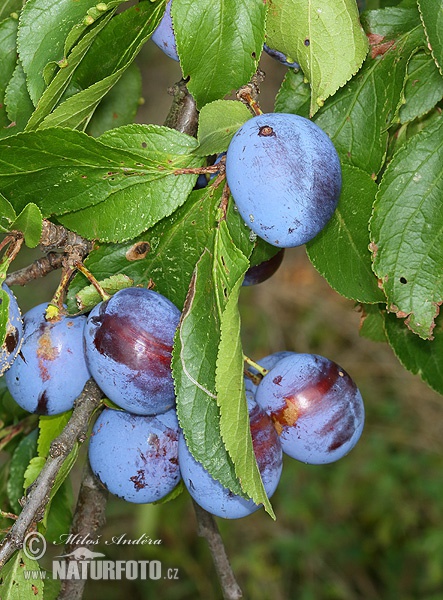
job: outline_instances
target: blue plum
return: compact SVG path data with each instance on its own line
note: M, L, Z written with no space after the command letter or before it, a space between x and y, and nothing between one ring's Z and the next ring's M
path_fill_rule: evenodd
M113 494L129 502L136 503L150 503L161 499L173 490L181 478L178 463L178 448L179 426L174 408L158 416L142 416L106 408L102 411L94 425L89 444L89 459L92 471L105 487Z
M296 62L291 60L283 53L277 50L271 48L266 44L264 44L263 48L266 53L273 58L288 68L292 68L298 71L300 69L300 65Z
M165 12L160 22L151 37L152 41L168 56L174 60L179 62L179 58L177 53L176 44L171 14L171 0L169 1L166 6Z
M200 463L195 460L188 448L183 433L179 439L179 463L183 481L193 499L198 504L213 515L229 519L235 519L244 517L258 510L260 506L249 500L234 494L211 476ZM247 392L250 427L254 451L266 493L270 498L278 486L282 469L282 448L271 420L253 399L253 394Z
M258 365L269 371L282 359L295 353L288 351L279 351L264 357L258 361L256 361ZM246 390L251 392L255 395L259 384L256 385L253 380L246 376L245 377L245 386ZM249 365L248 370L255 375L258 374L257 370Z
M23 324L20 309L14 295L8 286L3 283L2 286L3 290L7 293L9 299L8 318L6 329L6 336L4 341L0 350L0 375L6 371L12 364L21 346L23 335Z
M255 234L277 247L293 247L302 245L314 238L325 226L332 216L338 203L342 182L340 161L334 146L326 133L310 120L294 114L272 113L255 116L248 121L234 134L227 151L226 162L226 178L234 200L243 219Z
M158 292L144 288L134 288L122 289L108 300L100 303L90 312L84 333L86 358L92 376L105 394L118 406L135 414L150 415L166 412L175 404L174 388L171 370L171 357L174 335L180 319L180 312L172 302Z
M274 275L282 263L284 255L284 249L282 249L269 259L257 265L251 266L246 273L242 285L247 286L256 285L265 281Z
M261 381L255 395L256 401L271 418L280 437L283 452L300 461L311 464L324 464L333 462L343 457L353 448L359 439L363 430L365 413L362 397L352 378L336 363L324 357L312 354L295 353L280 360Z
M83 331L87 318L83 316L70 317L62 316L59 320L47 321L44 314L49 303L44 303L35 307L23 316L24 329L22 346L14 362L5 374L6 383L13 398L22 408L32 413L43 415L54 415L67 411L73 407L75 399L79 396L86 382L91 376L86 365L83 347Z

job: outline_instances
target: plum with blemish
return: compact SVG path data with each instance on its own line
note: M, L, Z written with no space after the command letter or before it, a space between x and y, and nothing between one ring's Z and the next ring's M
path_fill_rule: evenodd
M23 342L14 362L4 375L9 391L16 402L24 409L32 413L43 415L54 415L70 410L90 376L86 363L83 346L83 331L86 321L86 316L61 316L56 320L47 321L45 315L48 303L42 303L23 315Z
M293 354L281 359L264 377L258 386L255 397L257 402L271 418L281 441L283 452L300 461L311 464L324 464L333 462L345 456L355 445L359 439L363 430L365 413L361 394L352 378L336 363L322 356L311 354Z
M261 507L255 503L233 493L212 477L200 463L193 458L182 433L179 439L179 463L183 481L193 499L198 504L213 515L229 519L241 518L253 513ZM282 449L276 432L271 420L253 399L253 394L246 392L253 448L266 493L270 499L279 484L282 468Z
M326 225L332 216L338 203L342 183L340 160L332 142L326 133L313 122L298 115L282 113L270 113L256 116L247 121L233 136L228 148L226 158L226 178L235 203L244 221L256 235L277 247L295 247L306 243L315 237Z
M98 304L89 315L84 332L86 360L92 376L107 397L120 407L135 414L152 415L165 412L175 404L174 387L171 370L171 358L174 335L180 319L180 312L174 304L160 293L144 288L133 287L121 290L109 299Z
M172 409L160 415L152 416L133 415L128 412L105 408L99 416L94 425L89 444L89 460L93 473L112 494L132 503L150 503L161 499L171 492L180 481L180 472L178 464L178 447L179 427L175 411Z
M9 301L8 312L8 319L6 327L6 335L0 350L0 375L4 373L12 364L21 346L23 335L23 324L20 309L14 295L8 286L3 283L2 288L6 293Z
M171 0L168 1L163 17L151 37L152 41L168 56L174 60L179 62L179 59L176 47L176 43L171 14Z
M269 371L282 359L295 353L289 351L279 351L268 355L257 361L257 364ZM250 377L245 376L244 380L246 390L252 392L255 396L260 380L258 383L254 382ZM258 371L252 366L248 366L248 371L254 375L258 375Z

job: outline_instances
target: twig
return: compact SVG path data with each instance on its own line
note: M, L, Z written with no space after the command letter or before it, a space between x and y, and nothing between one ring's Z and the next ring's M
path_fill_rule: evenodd
M104 526L106 519L105 511L108 494L107 490L103 487L93 473L87 460L84 470L82 482L74 515L69 538L73 540L73 543L68 543L65 547L64 554L70 554L76 547L75 539L84 539L87 535L89 539L94 539L99 530ZM66 579L63 580L58 600L81 600L86 580L82 579Z
M46 506L49 500L51 491L57 475L65 460L77 442L81 443L85 441L89 421L94 411L99 404L102 397L102 392L91 378L86 384L82 392L76 401L72 416L60 435L51 443L48 459L36 480L29 489L28 494L25 499L22 511L0 546L0 569L14 552L22 547L25 536L37 522L43 519Z
M8 274L5 281L8 286L18 285L23 286L27 285L29 282L47 275L51 272L60 268L61 268L64 256L62 254L54 252L50 252L45 256L38 259L26 267Z
M211 553L218 577L221 585L224 600L238 600L243 598L242 591L237 582L233 572L220 534L217 525L213 516L193 501L195 511L198 525L198 535L206 539Z

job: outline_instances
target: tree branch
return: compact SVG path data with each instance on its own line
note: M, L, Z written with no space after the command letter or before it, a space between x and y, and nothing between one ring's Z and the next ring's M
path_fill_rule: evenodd
M238 600L243 598L242 591L237 582L233 572L220 534L217 525L213 516L193 501L198 527L198 535L206 539L211 553L216 570L221 586L224 600Z
M108 492L100 483L93 473L87 460L84 470L82 482L70 532L72 542L65 545L64 554L69 554L74 550L77 545L75 539L84 539L87 535L89 539L95 539L95 536L104 525L106 520L106 504L108 496ZM57 600L81 600L86 580L82 579L66 579L62 581L61 590Z
M48 458L42 470L36 480L30 487L24 502L22 511L0 546L0 569L14 552L22 547L25 536L35 525L39 521L43 519L45 511L55 479L65 460L77 442L81 444L85 441L89 422L94 410L98 407L103 394L94 381L90 379L86 384L82 392L75 402L73 413L69 421L61 433L51 444Z

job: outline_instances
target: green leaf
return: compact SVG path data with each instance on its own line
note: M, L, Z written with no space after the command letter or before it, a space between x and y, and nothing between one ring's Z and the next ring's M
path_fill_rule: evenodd
M63 60L60 69L42 95L35 110L28 123L26 129L31 130L38 128L41 123L51 112L58 103L69 84L75 71L87 53L95 39L100 32L109 22L112 18L113 12L111 11L101 18L98 22L91 26L90 30L84 35L70 53L67 60Z
M314 115L328 97L332 95L341 87L360 69L368 50L368 41L360 24L357 6L354 0L338 0L326 3L321 0L272 0L268 10L266 43L272 48L284 53L291 61L295 59L300 65L303 72L310 82L311 90L310 115Z
M132 125L112 130L97 140L80 132L57 128L20 134L0 141L0 155L5 149L4 160L0 159L0 190L19 212L29 202L36 202L45 218L51 215L61 215L69 211L76 211L59 219L64 225L86 237L117 241L133 237L172 212L185 201L195 182L196 175L173 175L176 169L201 166L202 160L190 154L197 144L195 139L171 129L155 126ZM91 211L85 210L90 206L95 206Z
M368 248L370 242L368 225L377 188L375 183L368 174L354 167L343 165L342 171L343 177L343 186L338 206L332 218L326 226L306 247L308 255L313 265L335 290L345 297L365 303L376 303L385 300L383 292L379 289L377 279L372 269L371 260L371 254Z
M40 473L46 462L45 458L41 456L36 456L31 459L25 471L24 478L24 482L23 484L24 488L25 493L29 487L37 478Z
M61 537L71 530L72 522L72 487L68 478L63 483L53 498L47 515L46 524L45 538L47 542L60 543Z
M7 484L7 493L11 508L16 514L20 513L22 508L19 502L23 495L24 491L24 475L30 461L36 455L37 445L38 430L36 429L22 439L14 451L10 462L8 483Z
M11 128L7 129L11 124L6 112L6 107L4 102L5 92L9 82L13 74L16 64L16 42L18 23L17 19L12 18L8 18L0 23L0 54L1 58L0 63L0 138L12 134ZM3 9L0 6L0 11Z
M310 106L311 96L309 83L305 79L301 71L296 72L292 69L288 69L285 76L282 84L275 99L275 112L279 112L295 114L308 118Z
M222 186L215 190L211 185L201 190L192 192L185 204L168 217L162 220L153 227L134 240L121 244L105 244L90 253L84 264L99 281L118 273L123 274L133 280L135 285L145 285L152 279L156 290L166 296L181 310L184 304L194 268L210 239L216 220L216 210L221 200ZM83 276L77 276L70 287L68 301L69 309L73 312L79 309L73 298L87 283Z
M11 231L10 224L16 219L16 215L15 211L13 207L7 199L0 193L0 232L6 233Z
M116 15L96 37L89 51L82 61L75 73L72 84L81 90L61 103L52 113L45 117L40 127L63 126L73 128L85 126L96 108L102 99L120 79L137 55L143 45L149 38L153 32L160 18L160 11L158 3L142 2L122 13Z
M44 588L44 579L25 579L25 572L34 571L39 571L40 567L37 561L28 558L22 550L18 550L5 565L2 569L1 575L2 591L2 598L9 600L43 600L44 596L43 592Z
M101 135L108 130L128 124L133 122L140 104L141 92L141 76L139 68L133 63L115 85L105 96L101 101L94 113L89 123L86 131L90 135L97 137Z
M98 304L103 299L93 284L85 287L76 294L76 299L79 310L83 311L90 310ZM107 294L111 295L115 294L119 290L134 286L134 281L130 278L123 274L119 273L103 280L99 281L100 285Z
M21 0L4 0L0 6L0 21L2 21L8 17L13 13L19 13L25 1Z
M441 318L437 319L433 340L423 340L406 328L402 322L393 315L384 313L385 325L385 329L388 341L394 352L401 363L405 368L415 374L417 374L433 389L443 395L443 332Z
M30 203L25 206L25 207L10 226L12 231L13 230L19 231L23 233L26 245L30 248L35 248L40 242L42 231L42 222L43 220L41 212L37 205Z
M443 226L441 206L443 201L443 175L441 167L443 163L443 118L439 117L427 128L414 136L397 152L386 170L379 187L370 226L375 271L382 284L388 299L388 309L406 320L407 326L422 338L431 338L435 319L443 298L443 287L440 272L443 261Z
M219 277L224 289L231 289L220 318L220 341L216 366L216 378L217 402L220 408L220 432L225 446L234 464L235 471L244 492L258 504L263 504L268 512L274 517L272 509L263 486L253 450L244 382L244 361L240 335L240 316L238 306L238 300L243 278L249 266L249 260L233 245L225 221L219 227L219 234L216 240L216 252L221 261ZM232 280L239 276L232 287Z
M219 100L205 105L200 112L199 121L198 137L199 145L195 153L202 156L207 156L220 153L226 151L233 135L244 123L252 117L251 113L243 103L238 101Z
M387 148L388 138L387 128L395 116L401 100L407 66L410 56L425 42L421 25L418 21L416 27L397 39L386 40L382 55L375 53L373 58L368 58L359 73L325 105L324 109L319 112L315 122L329 134L343 161L362 169L371 175L379 172L383 164Z
M51 61L60 61L65 58L64 53L65 38L73 26L87 16L87 10L96 4L96 0L78 0L74 2L70 0L28 0L23 8L20 18L20 25L18 35L18 45L19 53L27 79L29 94L35 106L45 90L46 84L43 77L43 68Z
M26 84L26 78L20 62L18 62L5 93L5 101L8 117L13 125L9 130L12 135L24 130L34 109L33 105L29 96Z
M9 296L4 288L0 286L0 341L2 345L5 340L7 332L7 328L9 317Z
M419 52L411 58L408 68L407 78L405 84L404 96L405 96L404 102L399 112L399 119L401 123L405 123L414 119L422 116L432 109L443 97L443 79L434 62L428 52Z
M440 2L437 6L433 0L417 0L426 34L431 51L436 64L438 67L441 74L443 75L443 7Z
M384 310L382 310L382 305L367 304L361 306L361 317L359 333L361 336L376 342L387 342L387 338L384 323Z
M58 415L48 416L39 416L38 456L41 457L47 458L49 454L50 446L53 440L61 433L68 422L72 414L72 411L67 411Z
M209 102L222 98L233 90L249 82L257 67L264 43L265 31L266 4L261 0L201 0L197 3L193 0L180 0L172 3L171 13L174 26L177 48L184 77L190 77L188 88L195 99L199 109Z

